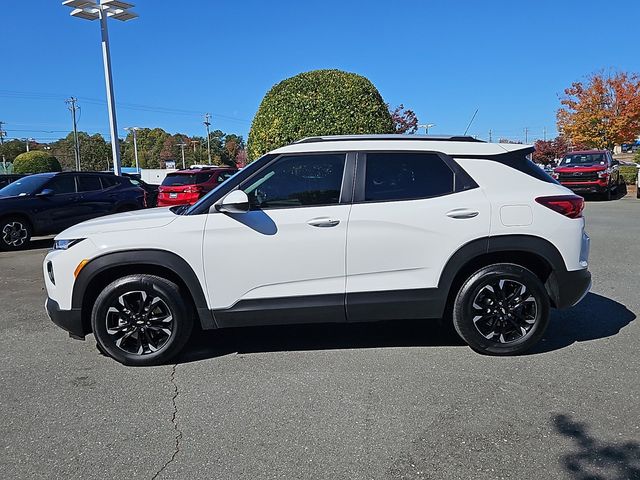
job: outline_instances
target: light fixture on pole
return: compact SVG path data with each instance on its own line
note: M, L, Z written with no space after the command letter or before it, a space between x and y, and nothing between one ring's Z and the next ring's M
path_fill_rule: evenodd
M137 173L140 173L137 145L137 136L136 132L141 129L139 128L141 127L125 127L126 132L127 131L131 131L133 136L134 146L134 150L135 164Z
M428 134L429 132L429 128L436 126L436 124L430 123L426 124L424 124L418 125L418 128L425 128L425 134Z
M102 49L108 108L109 114L114 173L121 176L121 164L114 95L111 71L111 63L107 24L107 18L113 18L117 20L125 21L137 18L137 14L128 10L135 5L119 0L98 0L100 2L83 0L64 0L61 5L70 7L74 9L69 15L87 20L100 20L102 43Z

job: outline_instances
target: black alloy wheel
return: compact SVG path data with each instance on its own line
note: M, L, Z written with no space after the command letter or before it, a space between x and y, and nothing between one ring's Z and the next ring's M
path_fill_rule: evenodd
M165 363L178 353L189 338L193 325L193 309L178 286L169 280L153 275L137 274L121 278L106 286L96 300L92 313L92 328L100 351L126 365L153 365Z
M549 319L549 298L540 279L528 269L514 264L497 264L485 267L477 271L463 284L454 302L453 315L454 326L459 335L475 350L482 353L497 355L512 355L524 352L540 340L547 326Z
M18 250L27 246L31 237L31 227L26 221L19 218L14 218L10 217L3 219L0 223L0 249L5 250Z

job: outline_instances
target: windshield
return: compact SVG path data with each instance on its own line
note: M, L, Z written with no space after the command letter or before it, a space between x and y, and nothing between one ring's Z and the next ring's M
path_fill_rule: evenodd
M581 166L604 165L606 164L606 157L604 153L578 153L574 154L569 154L565 156L561 162L561 166Z
M0 190L0 196L4 197L13 196L21 196L34 194L38 192L41 188L50 178L46 176L28 176L17 180L6 186Z

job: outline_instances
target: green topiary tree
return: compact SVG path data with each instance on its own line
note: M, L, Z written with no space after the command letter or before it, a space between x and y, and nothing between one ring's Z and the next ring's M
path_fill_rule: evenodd
M55 157L44 151L37 150L23 153L16 157L13 163L13 172L20 174L30 174L50 172L58 172L62 170L61 165Z
M394 132L391 115L379 92L369 80L362 76L337 70L317 70L300 74L284 80L272 87L263 99L253 120L248 140L248 159L253 160L271 150L308 136L350 134L382 134Z

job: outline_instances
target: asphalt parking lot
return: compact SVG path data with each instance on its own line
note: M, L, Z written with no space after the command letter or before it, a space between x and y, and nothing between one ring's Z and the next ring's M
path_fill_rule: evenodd
M150 368L128 368L98 354L92 336L84 342L71 340L48 320L43 310L44 296L40 264L51 241L41 240L28 252L0 253L0 417L0 474L4 479L33 478L384 479L496 479L500 478L609 479L640 479L640 328L637 316L640 311L640 202L630 196L611 202L590 201L585 209L589 233L592 238L591 267L595 286L583 302L569 311L555 312L544 341L528 356L498 358L479 356L432 322L328 326L270 327L201 334L177 364Z

